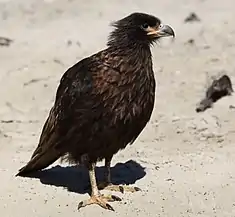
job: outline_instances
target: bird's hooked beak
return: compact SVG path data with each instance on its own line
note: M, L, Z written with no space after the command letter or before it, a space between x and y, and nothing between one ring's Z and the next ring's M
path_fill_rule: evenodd
M175 37L175 34L173 30L170 26L162 24L160 24L159 27L155 28L149 28L148 31L147 35L152 36L158 38L163 37L167 37L171 36Z

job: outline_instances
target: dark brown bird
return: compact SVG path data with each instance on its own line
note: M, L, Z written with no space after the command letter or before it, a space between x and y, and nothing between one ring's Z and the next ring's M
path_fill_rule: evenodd
M207 89L205 98L200 102L196 109L196 112L202 112L209 108L211 108L213 104L221 98L225 96L228 96L232 94L233 92L232 83L229 77L230 76L224 75L219 78L214 80L209 88Z
M111 160L114 154L128 145L133 143L149 121L153 110L155 95L155 82L150 47L152 43L165 36L174 36L174 31L167 25L163 25L159 19L153 16L142 13L134 13L114 23L113 22L114 29L111 33L107 44L107 48L91 56L80 61L66 71L62 77L57 91L54 105L51 110L42 131L39 143L30 160L27 165L20 169L17 175L25 176L35 171L43 169L50 165L62 156L66 156L69 161L75 163L82 163L88 167L92 191L90 199L79 203L79 208L92 204L97 204L104 208L114 210L106 201L110 202L121 199L113 195L107 196L101 195L97 186L95 174L95 168L96 162L105 159L105 165L107 169L106 178L106 182L98 185L105 189L121 191L120 189L133 192L139 188L123 186L123 187L111 184L110 169Z

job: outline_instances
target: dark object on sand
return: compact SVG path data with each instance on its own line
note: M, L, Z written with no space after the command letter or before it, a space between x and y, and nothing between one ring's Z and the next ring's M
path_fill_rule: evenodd
M185 43L187 44L194 45L195 44L195 40L191 38L192 39L190 39Z
M232 84L230 79L229 76L225 75L213 81L211 86L208 89L206 93L206 97L200 102L198 107L196 108L196 112L200 112L204 111L208 108L211 108L214 102L215 102L221 98L228 95L231 95L233 91Z
M17 175L26 176L35 171L42 170L54 162L61 157L65 157L70 163L83 163L89 171L89 175L91 184L91 196L88 200L80 202L78 208L93 204L97 204L106 209L114 210L107 202L117 201L121 199L113 195L104 196L99 192L98 187L105 189L120 191L129 191L133 192L139 190L137 187L119 186L111 184L110 166L112 157L120 150L125 148L128 144L132 144L142 131L150 119L153 110L155 95L155 82L151 56L150 45L162 37L174 36L174 32L170 26L161 24L159 19L151 15L140 13L134 13L112 24L115 28L111 33L107 44L107 48L80 61L66 71L61 80L57 91L54 105L51 110L43 128L38 146L26 166L20 169ZM105 177L105 182L97 185L95 173L96 162L105 159L106 172Z
M12 43L14 41L8 38L2 37L0 37L0 46L9 46L11 42Z
M185 23L190 22L199 22L200 20L200 18L196 15L197 14L193 12L189 14L190 15L186 17L184 21Z

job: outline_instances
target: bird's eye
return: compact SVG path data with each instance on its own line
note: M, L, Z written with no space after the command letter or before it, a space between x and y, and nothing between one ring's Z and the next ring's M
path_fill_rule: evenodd
M150 26L146 23L144 23L142 26L143 29L146 29Z
M163 26L163 24L161 24L160 23L159 28L162 28Z

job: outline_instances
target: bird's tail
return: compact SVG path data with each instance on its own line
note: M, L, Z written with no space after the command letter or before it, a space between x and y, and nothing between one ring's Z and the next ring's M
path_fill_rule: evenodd
M48 153L41 153L35 156L23 167L22 167L16 175L17 176L26 176L33 172L35 172L39 170L41 170L45 168L56 161L60 156L60 154L56 153L51 154L53 153L46 152Z
M30 160L25 166L20 169L16 176L26 176L33 172L44 169L45 168L56 161L56 160L62 156L62 153L57 147L60 138L59 137L56 128L55 130L56 122L55 116L53 110L54 109L52 109L44 125L38 146L34 152Z

